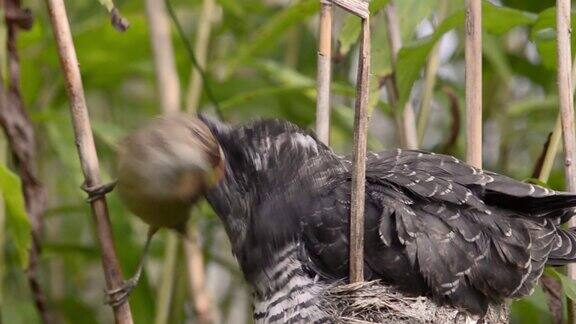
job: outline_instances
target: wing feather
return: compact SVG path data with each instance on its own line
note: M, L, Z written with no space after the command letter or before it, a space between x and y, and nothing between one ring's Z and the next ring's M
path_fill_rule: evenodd
M393 150L369 155L367 160L365 222L365 259L368 279L380 279L393 284L404 290L419 293L431 293L436 300L466 309L473 313L483 314L489 302L523 296L532 291L547 262L562 264L576 258L576 232L559 229L558 224L573 214L571 208L576 205L576 196L559 193L531 184L522 183L504 176L471 167L452 157L416 151ZM336 277L347 276L350 176L320 198L313 215L304 221L304 232L310 257L322 271Z

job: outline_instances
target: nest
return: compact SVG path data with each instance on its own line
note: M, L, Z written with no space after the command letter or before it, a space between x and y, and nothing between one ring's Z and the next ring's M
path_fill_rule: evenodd
M335 284L326 288L322 298L322 307L336 323L392 323L396 324L405 323L466 323L467 316L455 308L443 306L439 306L427 297L415 297L407 296L386 285L382 284L378 281L370 281L351 284ZM508 323L508 311L506 305L491 305L487 314L484 319L484 323Z

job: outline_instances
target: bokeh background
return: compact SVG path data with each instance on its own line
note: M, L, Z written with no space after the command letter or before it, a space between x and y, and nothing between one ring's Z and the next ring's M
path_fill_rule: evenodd
M104 282L89 207L79 187L83 180L75 147L64 84L44 1L30 0L23 4L31 8L35 21L31 30L19 34L17 43L21 61L21 84L24 101L36 130L39 176L47 189L48 199L40 265L40 280L47 293L49 306L64 323L109 323L113 315L104 303ZM213 27L209 38L206 72L208 83L225 121L236 123L262 117L284 118L306 128L314 128L316 61L319 0L216 0L210 16L201 15L202 0L170 0L189 44L194 47L198 25L208 18ZM484 2L483 82L484 116L484 167L523 180L536 177L533 172L558 115L555 64L554 0L495 0ZM122 34L111 27L106 10L97 0L73 0L66 3L76 46L103 174L106 181L114 178L115 145L122 136L160 113L148 24L143 1L118 0L115 5L130 22L130 28ZM438 67L427 127L420 132L422 149L464 157L464 67L463 0L397 0L396 5L403 44L396 74L400 93L413 104L417 117L421 110L424 85L423 71L433 45L438 41ZM224 323L251 323L251 296L233 257L223 228L211 208L202 202L195 212L192 220L197 228L206 266L206 286L213 299L218 319ZM161 232L154 240L143 278L131 297L132 313L136 323L154 323L161 287L168 280L172 281L169 323L193 323L195 319L189 296L183 251L179 251L174 266L166 266L165 252L166 232ZM335 10L331 144L336 151L347 154L351 150L357 50L360 21L341 10ZM386 24L382 9L387 0L372 0L372 80L370 108L369 150L397 148L399 143L393 110L388 103L383 81L392 74ZM3 213L0 224L0 310L2 323L37 323L38 319L12 236L13 229ZM134 272L145 239L146 226L127 212L113 192L108 196L117 249L125 275ZM547 323L555 320L548 305L563 301L565 295L576 296L572 283L562 282L548 294L539 286L532 296L512 304L512 318L514 323ZM184 99L193 67L186 45L171 20L177 69ZM563 170L559 155L546 185L555 189L564 189ZM215 114L215 103L203 93L198 109ZM3 138L2 164L13 166ZM2 42L7 37L2 24Z

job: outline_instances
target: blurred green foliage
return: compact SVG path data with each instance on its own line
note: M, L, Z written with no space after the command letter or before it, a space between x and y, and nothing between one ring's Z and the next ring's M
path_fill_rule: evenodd
M28 265L28 250L31 246L31 238L30 233L31 227L30 222L27 216L22 191L20 180L17 175L12 172L4 165L0 165L0 192L2 192L2 199L5 204L7 215L6 226L16 249L19 261L22 269L26 269Z
M69 118L67 98L44 2L32 0L27 3L36 18L32 31L19 33L18 46L21 57L21 75L23 96L37 131L40 176L48 190L49 209L46 214L41 271L41 280L48 293L50 306L64 323L103 323L111 321L111 313L103 303L104 284L88 206L79 187L82 179ZM304 127L312 128L315 111L317 0L218 0L217 16L209 47L208 68L212 89L228 121L239 122L258 117L276 117L288 119ZM508 7L484 3L484 151L485 167L521 179L528 179L558 113L555 85L554 1L530 0L499 1ZM159 112L145 10L141 1L117 1L116 5L132 25L125 33L119 33L110 26L106 10L96 0L67 1L70 19L104 176L108 180L113 179L115 141ZM463 0L450 1L449 15L438 27L431 26L438 0L401 0L396 2L404 46L400 53L396 77L402 102L412 100L418 108L422 85L422 69L434 44L441 42L441 62L430 123L422 148L439 151L455 128L445 89L456 93L460 116L464 115L463 108ZM4 291L0 300L1 317L3 323L33 323L38 322L22 268L30 238L25 235L29 226L23 217L23 208L17 180L5 166L0 166L0 185L8 211L7 231L12 235L0 247L6 251L6 271L1 279ZM218 220L207 205L202 205L194 220L200 228L210 278L223 281L215 297L224 323L250 321L249 295L237 268ZM351 145L355 65L359 24L357 19L337 9L335 17L335 40L333 78L332 146L339 152L349 152ZM109 203L118 252L125 274L135 270L147 228L128 214L113 192ZM143 279L130 300L136 323L150 323L154 317L156 292L163 256L164 237L160 235L152 243L152 256ZM383 91L374 85L371 102L373 107L369 144L370 149L394 148L398 145L393 116ZM384 18L381 10L388 0L372 0L372 63L374 80L381 80L392 72ZM513 323L549 322L551 318L542 289L538 288L535 294L512 305ZM190 42L194 42L201 0L171 0ZM179 37L174 33L177 67L183 90L187 88L191 62ZM193 318L185 292L177 290L173 310L173 323ZM557 162L548 185L555 189L563 189L563 170ZM455 145L446 152L463 157L463 133ZM573 284L556 272L547 271L562 282L573 296ZM205 95L201 103L202 110L213 110Z

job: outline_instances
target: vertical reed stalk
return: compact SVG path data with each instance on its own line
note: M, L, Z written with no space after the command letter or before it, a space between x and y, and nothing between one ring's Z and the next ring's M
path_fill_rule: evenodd
M212 24L216 7L214 0L203 0L202 7L198 23L196 37L196 42L194 50L199 67L205 71ZM186 103L186 111L189 113L193 113L197 111L200 100L203 83L202 75L197 68L192 67L190 74L190 84L187 92Z
M395 78L388 78L387 83L387 92L390 103L396 113L396 122L400 137L401 146L410 149L416 149L418 146L418 141L414 111L412 104L408 101L404 107L398 107L398 97L397 86L395 82ZM384 11L386 18L389 47L390 49L391 65L395 68L397 60L397 56L402 46L401 34L395 7L392 2L386 6Z
M365 185L366 151L367 132L368 116L367 107L369 96L370 50L370 28L369 17L362 19L361 43L359 51L359 58L354 126L353 165L351 197L350 242L350 283L364 281L363 262L364 240L364 219Z
M466 160L471 165L480 168L482 167L482 47L481 0L466 0L466 21L465 54L466 70L465 74L466 102Z
M326 0L321 0L319 35L319 43L317 55L317 98L316 121L316 132L320 140L327 145L329 144L330 118L330 96L332 45L331 47L332 37L332 4Z
M574 120L573 93L571 71L572 71L571 60L572 60L571 51L570 35L571 31L571 0L557 0L556 5L557 58L557 76L561 121L564 149L564 162L567 190L571 192L576 192L576 138ZM572 300L568 298L568 323L576 323L575 306ZM568 264L568 275L572 280L576 279L576 265ZM576 226L576 219L571 219L568 223L569 228Z
M434 90L436 82L436 76L439 65L439 44L436 44L429 57L425 72L425 76L423 90L422 99L418 116L417 126L418 144L421 146L423 142L429 119L430 112L434 95ZM444 18L445 17L448 5L448 0L439 0L436 16L436 25L439 25Z

